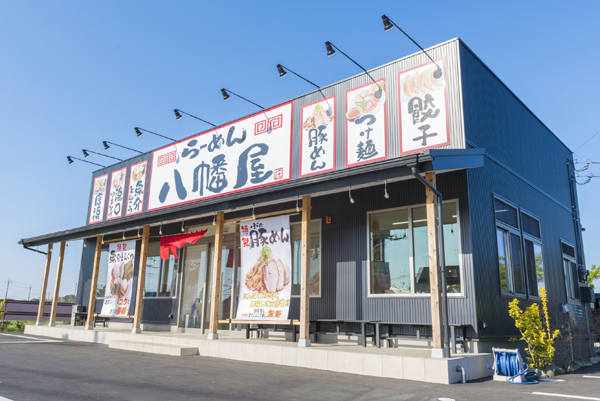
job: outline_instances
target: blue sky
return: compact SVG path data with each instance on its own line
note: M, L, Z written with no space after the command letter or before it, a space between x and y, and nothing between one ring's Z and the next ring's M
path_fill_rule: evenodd
M326 85L361 72L343 56L326 57L324 41L329 40L368 69L419 51L399 30L384 32L380 17L385 12L425 48L459 36L572 151L600 130L597 101L600 84L596 72L600 60L597 18L600 13L599 1L569 3L554 1L516 1L496 2L464 1L419 3L395 1L368 2L350 1L310 2L158 2L0 1L0 136L3 147L1 160L0 233L0 299L4 294L7 278L14 280L8 296L26 299L31 284L33 297L39 297L44 261L43 256L23 249L17 243L19 239L85 225L92 166L81 162L67 165L66 155L81 157L81 148L104 152L101 142L107 140L145 152L166 144L165 140L148 134L138 138L132 129L138 126L179 140L210 127L189 117L176 121L172 111L176 107L218 125L255 111L253 106L233 97L224 103L219 90L223 86L266 107L311 91L313 87L292 75L280 79L275 67L279 62L318 84ZM600 192L600 177L578 188L588 267L600 263L600 217L595 208ZM82 242L73 242L67 250L60 295L72 293L78 276ZM600 161L600 134L576 152L576 159ZM113 147L106 153L126 159L134 153ZM52 263L49 291L53 289L57 251ZM108 165L111 160L92 155L88 160ZM594 165L587 172L600 175L600 165Z

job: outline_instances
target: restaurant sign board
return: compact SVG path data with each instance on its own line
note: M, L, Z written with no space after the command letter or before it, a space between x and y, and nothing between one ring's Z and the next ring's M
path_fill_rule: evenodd
M109 253L108 268L103 306L102 305L101 316L127 317L129 314L129 309L132 293L136 243L135 240L114 242L109 244Z

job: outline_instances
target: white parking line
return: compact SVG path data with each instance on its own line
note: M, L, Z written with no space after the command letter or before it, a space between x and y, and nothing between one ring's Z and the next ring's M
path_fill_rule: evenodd
M23 338L31 340L35 340L33 341L15 341L5 342L5 344L24 343L29 343L50 342L62 342L62 340L53 340L37 338L28 336L12 334L2 333L0 333L0 335L3 335L11 337L16 337ZM0 401L2 401L1 398Z
M6 398L0 396L0 401L13 401L13 400Z
M600 379L600 376L592 376L584 375L583 378L596 378Z
M574 399L589 400L600 401L600 398L570 395L560 394L549 393L537 392L533 392L532 395L539 395L555 397L569 398Z

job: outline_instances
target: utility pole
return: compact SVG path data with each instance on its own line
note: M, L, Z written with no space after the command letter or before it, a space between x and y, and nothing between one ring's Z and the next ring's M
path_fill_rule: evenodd
M8 296L8 293L10 281L10 276L7 282L6 292L5 297L4 299L6 300Z
M32 287L30 284L29 288L28 301L30 300L30 295Z

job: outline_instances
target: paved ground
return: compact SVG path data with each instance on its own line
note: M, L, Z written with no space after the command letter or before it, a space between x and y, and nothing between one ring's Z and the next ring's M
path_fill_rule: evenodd
M375 378L307 369L202 357L173 357L110 349L104 345L57 340L17 333L0 335L0 401L49 400L201 400L386 400L525 400L530 401L572 399L600 400L600 365L583 369L574 374L560 376L561 382L546 382L535 385L514 385L486 380L450 385L439 385L399 380Z

